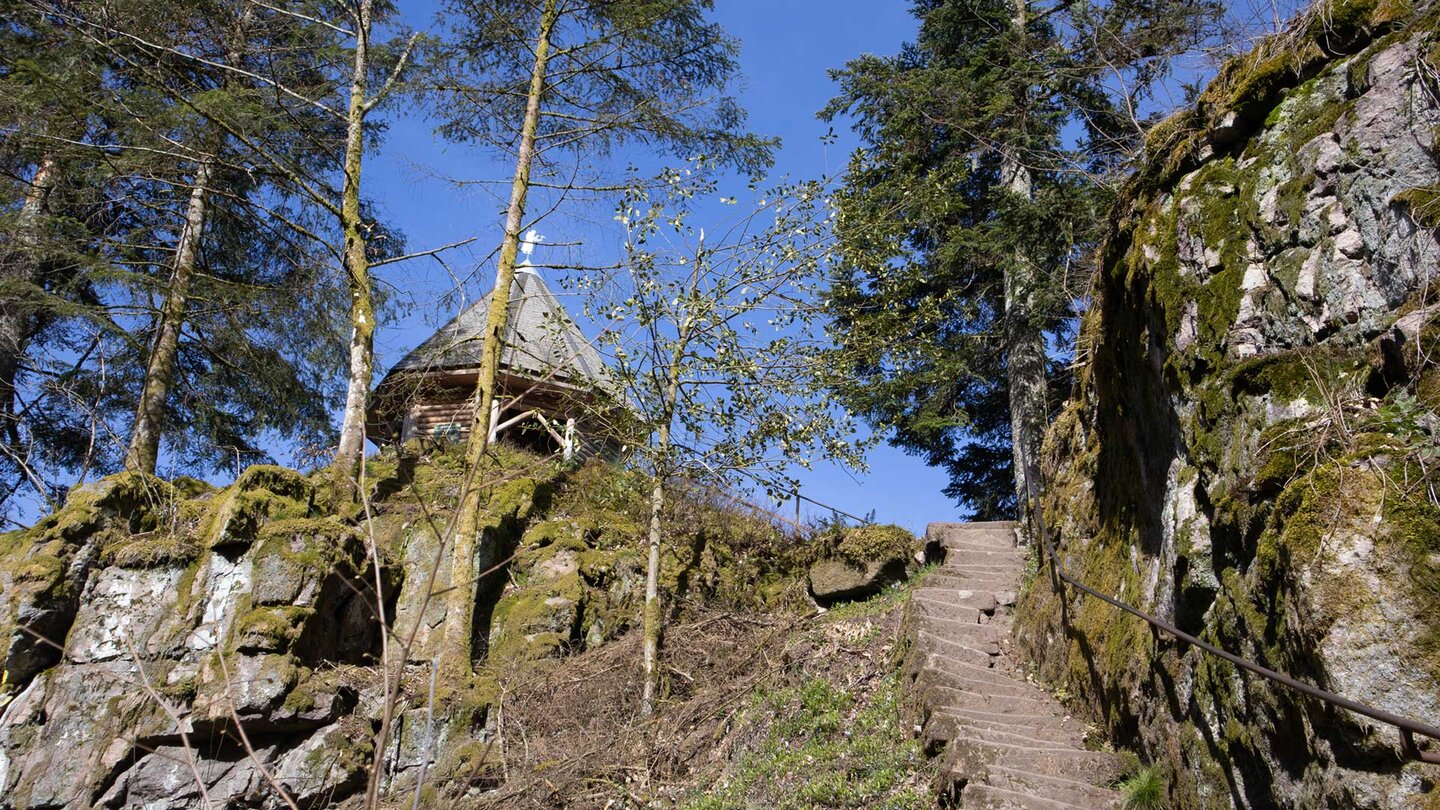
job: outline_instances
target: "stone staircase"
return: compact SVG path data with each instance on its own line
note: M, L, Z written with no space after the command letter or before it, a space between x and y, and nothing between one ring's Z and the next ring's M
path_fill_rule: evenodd
M1026 553L1016 548L1014 523L933 523L927 529L928 555L943 556L943 565L923 578L911 598L902 632L908 642L906 667L917 724L928 753L940 757L939 785L943 807L1000 809L1051 810L1118 808L1119 795L1104 786L1119 773L1118 756L1085 748L1085 725L1068 717L1057 700L1027 680L1011 654L1011 616Z

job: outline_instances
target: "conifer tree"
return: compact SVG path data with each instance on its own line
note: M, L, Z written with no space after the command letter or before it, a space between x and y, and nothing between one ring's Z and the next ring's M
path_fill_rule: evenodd
M686 157L698 154L752 174L769 165L775 142L743 131L744 113L725 92L736 70L737 45L720 26L706 20L710 0L449 0L442 14L452 29L436 56L437 108L444 136L515 157L494 286L491 296L466 455L471 470L483 463L497 393L496 382L521 235L535 223L527 220L531 191L537 188L563 193L604 187L592 165L618 148L640 143ZM464 488L454 530L452 577L468 582L479 517L479 489ZM449 646L469 650L471 589L455 589L450 606ZM555 170L584 156L593 169L566 176Z
M1098 230L1111 179L1136 148L1146 122L1135 115L1176 52L1192 46L1217 8L1207 0L1048 4L1027 0L916 0L919 37L894 57L863 56L834 73L842 92L821 114L830 121L848 115L861 139L840 198L839 228L845 259L834 278L828 306L834 318L836 391L850 406L893 434L891 441L947 469L952 479L947 493L970 506L978 518L1013 517L1036 481L1039 441L1048 420L1057 369L1048 349L1064 332L1085 285L1079 280Z
M358 234L364 268L399 248L400 240L366 213L359 194L357 148L374 134L333 103L348 96L356 61L343 20L349 5L314 3L273 6L248 0L189 0L179 3L49 3L33 0L30 15L64 29L69 40L103 56L89 104L99 125L76 143L104 167L105 230L92 245L93 301L72 319L102 333L99 347L65 381L99 415L134 414L126 462L131 469L153 470L162 434L181 463L231 466L266 457L259 442L274 435L320 443L329 431L345 321L333 270L345 264L347 234ZM361 58L363 78L393 76L399 59L384 47ZM369 351L368 331L352 330ZM370 381L366 370L360 409Z
M65 313L90 296L84 271L88 243L105 210L97 204L96 179L101 170L91 151L78 146L99 123L92 107L102 59L95 49L76 43L64 27L19 6L0 30L0 50L7 54L0 67L0 225L0 482L0 511L20 487L29 487L41 501L54 503L58 490L46 469L45 458L73 455L75 435L46 424L45 413L51 404L34 394L48 372L35 356L35 344L61 341L56 331Z

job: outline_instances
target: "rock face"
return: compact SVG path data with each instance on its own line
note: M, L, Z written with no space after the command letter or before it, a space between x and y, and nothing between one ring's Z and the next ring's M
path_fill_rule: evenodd
M1440 412L1440 237L1440 105L1436 11L1430 6L1336 0L1224 68L1196 106L1159 126L1147 146L1148 165L1128 187L1103 253L1095 306L1085 320L1077 390L1045 441L1049 486L1044 507L1068 567L1087 584L1136 604L1208 640L1270 667L1391 712L1431 722L1440 715L1440 513L1436 498ZM1440 769L1405 760L1395 729L1296 695L1192 649L1152 638L1147 626L1096 600L1070 595L1063 606L1043 575L1020 601L1019 635L1045 678L1069 690L1115 733L1170 770L1175 807L1407 807L1435 801Z
M284 807L277 784L301 807L331 803L365 786L385 701L378 604L393 618L394 639L416 638L405 661L391 661L402 679L415 680L438 650L427 631L444 622L444 608L417 611L430 587L443 590L448 583L438 552L430 524L393 509L367 526L323 515L313 481L282 467L251 467L227 490L186 493L157 478L124 473L75 492L64 509L31 529L0 537L0 624L8 699L0 716L0 807ZM505 547L504 530L517 535L545 482L525 479L491 493L495 542L486 547L491 557ZM432 734L416 730L406 709L424 698L407 685L399 694L387 779L402 778L421 763L397 756L403 745ZM432 745L426 762L441 758Z
M486 781L496 726L489 709L506 687L544 661L610 642L639 621L645 562L639 550L648 491L633 475L598 461L573 470L501 447L503 475L487 488L477 582L458 584L475 590L474 675L431 675L443 663L450 555L441 541L462 473L454 458L442 453L401 464L393 455L366 462L375 490L368 513L329 514L321 475L313 479L279 467L252 467L225 490L131 473L76 489L63 509L27 530L0 535L0 808L118 808L285 807L279 787L301 808L336 804L366 787L382 740L380 789L410 796L420 772L428 774L427 806L441 806ZM783 542L772 526L698 500L677 502L662 584L678 616L687 597L740 604L799 590L794 574L778 572L758 542ZM382 646L382 612L392 629Z
M375 581L357 530L336 520L309 518L313 487L301 475L280 468L254 467L225 491L187 499L166 481L134 474L120 475L73 494L67 508L28 531L5 535L4 569L11 577L0 594L8 683L16 689L0 719L0 805L20 807L119 806L189 807L200 802L199 773L211 801L221 804L254 796L262 786L262 765L296 797L352 790L370 756L370 724L351 716L358 694L338 674L376 660L380 629L349 582ZM252 758L229 730L238 719L256 742Z

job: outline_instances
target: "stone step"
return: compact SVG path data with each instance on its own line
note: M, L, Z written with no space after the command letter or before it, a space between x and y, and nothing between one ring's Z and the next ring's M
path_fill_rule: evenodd
M950 707L964 716L972 717L978 720L997 722L1054 722L1083 734L1085 729L1084 725L1066 714L1054 711L1047 705L1046 709L1037 713L1001 712L991 712L975 709Z
M1047 711L1050 705L1049 701L978 678L970 677L954 677L947 679L936 670L934 675L916 677L916 683L924 686L928 698L938 701L932 709L934 714L951 708L990 711L1018 710L1031 714Z
M973 608L982 612L991 612L997 605L995 596L991 591L980 589L957 589L937 587L920 586L912 593L917 601L941 603Z
M1001 652L1000 641L1003 634L992 632L980 632L993 629L991 624L978 624L961 620L954 620L939 616L919 615L916 619L916 629L925 631L970 648L983 651L990 655L997 655Z
M994 655L1006 633L996 633L994 623L982 625L959 624L954 622L937 623L933 627L926 623L934 620L917 621L909 632L913 636L923 630L931 634L948 640L953 643ZM938 649L914 650L918 655L935 654L943 654L944 650Z
M1118 796L1114 791L1085 782L1015 769L1004 765L992 765L988 770L984 779L985 783L1017 792L1056 797L1063 796L1065 801L1087 807L1111 807L1117 802Z
M934 543L944 547L953 543L990 547L999 550L1012 549L1016 548L1013 524L1009 523L981 524L956 524L932 523L927 528L926 537L927 543Z
M1033 686L1017 678L1005 671L994 668L997 655L982 647L972 646L923 630L921 634L922 640L935 642L935 646L928 646L925 650L927 668L959 677L977 677L987 682L1013 686L1029 690L1038 698L1048 699ZM980 658L977 653L985 657Z
M926 579L949 579L966 578L993 581L995 590L1013 589L1018 583L1023 571L1021 566L1006 568L991 566L973 566L956 563L942 566L934 570Z
M981 609L975 607L938 600L928 595L921 595L917 594L912 596L911 606L913 614L917 617L944 619L957 623L980 625Z
M970 737L970 729L965 729L963 735L952 739L945 749L945 766L953 773L968 781L981 779L989 768L996 765L1094 784L1106 782L1114 778L1120 767L1119 759L1113 754L1076 749L1019 745L993 740L977 740Z
M924 587L957 590L982 591L994 594L1015 592L1018 587L1019 575L1001 576L992 573L980 575L958 571L946 571L938 570L928 575L922 582Z
M970 783L962 790L960 806L968 810L975 808L983 810L1093 810L1104 807L1114 807L1113 801L1110 805L1099 805L1089 802L1078 804L1067 801L1063 798L1027 794L983 783Z
M958 561L948 561L935 572L941 575L954 574L974 575L996 577L1010 577L1019 575L1023 570L1023 566L1019 563L1004 563L981 561L976 561L966 558Z
M997 559L1017 559L1023 562L1030 554L1027 550L1012 546L1008 548L997 548L992 545L982 545L960 542L954 542L944 545L948 557L956 559L973 555L981 555L986 558Z
M1044 750L1073 752L1078 749L1083 750L1084 739L1083 735L1066 730L1041 727L1033 728L1020 726L996 727L992 724L977 723L955 715L950 715L951 719L961 727L966 738L972 741L992 742Z
M927 527L927 534L932 531L938 531L954 533L981 533L993 531L1013 532L1017 524L1013 521L997 521L949 522L939 521L929 523Z
M995 660L999 655L999 644L994 637L982 636L962 636L962 634L950 633L950 624L925 624L916 630L917 636L923 636L922 640L926 647L921 651L928 656L936 656L935 666L939 669L949 669L950 665L945 659L957 650L963 652L958 655L960 662L965 662L967 666L978 666L984 669L995 669ZM985 660L975 660L963 651L973 651L985 654ZM1006 669L1005 676L1014 679Z
M928 648L924 651L922 669L926 667L943 671L948 671L954 661L986 669L990 669L999 650L982 644L973 644L941 637L941 646Z
M963 710L955 710L946 713L963 727L973 727L990 731L1014 734L1035 741L1045 741L1069 746L1084 745L1084 731L1064 723L1057 718L1034 716L1023 720L1017 719L1002 721L978 718Z
M966 543L961 544L957 543L943 546L947 559L952 561L970 559L978 561L987 560L1009 564L1014 563L1023 563L1029 554L1026 550L1015 546L1002 547L993 545Z
M910 644L906 663L925 750L941 754L939 783L950 791L960 788L959 807L1022 810L1092 810L1115 807L1117 794L1099 785L1116 776L1120 762L1115 755L1085 749L1086 727L1069 717L1055 699L1027 680L1004 653L1013 618L1010 610L1031 550L1016 547L1013 522L980 524L935 523L928 526L926 538L932 552L938 546L944 550L944 561L912 592L904 629Z
M991 551L947 549L944 559L946 566L950 565L972 563L978 565L993 565L1004 566L1008 568L1022 568L1026 561L1025 556L1018 553L996 550Z
M941 687L969 692L978 692L983 690L983 694L1036 699L1043 701L1043 697L1035 694L1031 685L1017 680L996 669L970 662L957 656L948 656L937 660L934 653L925 666L916 675L916 681Z
M1008 637L1008 632L998 623L993 621L983 624L941 620L917 615L910 630L912 634L922 628L977 649L988 650L995 648L1003 638ZM927 623L932 621L939 622L934 628L930 628Z

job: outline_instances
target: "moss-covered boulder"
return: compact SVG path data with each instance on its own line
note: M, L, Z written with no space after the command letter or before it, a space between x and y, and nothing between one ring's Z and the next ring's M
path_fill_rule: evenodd
M825 556L811 565L808 572L810 594L823 608L841 602L867 598L879 593L889 585L905 580L916 568L919 543L909 531L894 525L869 525L841 530L831 542L831 548Z
M123 473L72 490L63 508L29 528L0 535L0 644L0 666L12 688L28 681L34 674L59 659L58 645L68 633L90 574L100 557L111 545L134 546L148 541L135 538L167 537L172 530L176 506L176 490L164 480L137 473Z

